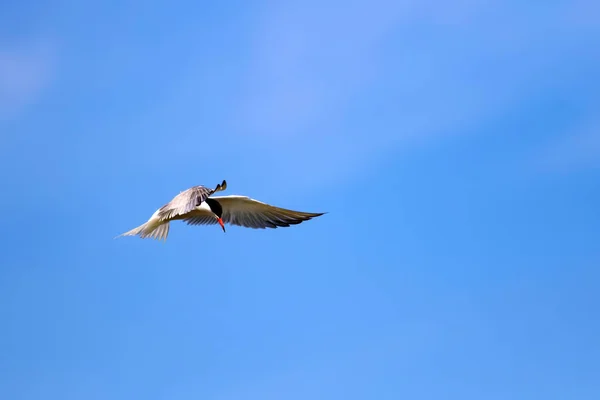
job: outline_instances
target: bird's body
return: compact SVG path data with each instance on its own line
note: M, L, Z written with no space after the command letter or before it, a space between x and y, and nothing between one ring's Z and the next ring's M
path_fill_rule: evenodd
M194 186L180 193L169 202L154 212L147 222L133 229L118 236L138 236L142 238L166 239L168 235L171 221L182 220L189 225L203 225L220 224L225 232L224 223L257 229L285 227L303 222L324 214L325 213L309 213L290 210L277 207L241 195L220 196L210 197L215 193L227 189L227 184L225 180L214 189L210 189L204 186Z

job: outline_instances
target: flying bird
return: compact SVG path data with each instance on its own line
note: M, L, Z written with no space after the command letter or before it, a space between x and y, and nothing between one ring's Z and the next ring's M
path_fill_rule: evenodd
M214 190L201 185L192 187L180 193L169 202L154 212L147 222L116 237L129 236L138 236L142 238L162 239L166 240L168 235L171 221L182 220L189 225L210 225L219 224L225 233L225 224L229 224L256 229L288 227L311 219L326 213L312 213L295 211L273 206L245 196L235 195L210 197L216 192L223 191L228 187L224 179Z

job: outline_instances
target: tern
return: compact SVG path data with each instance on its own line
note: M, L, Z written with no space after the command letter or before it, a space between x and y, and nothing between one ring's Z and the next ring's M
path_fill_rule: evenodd
M166 241L169 231L171 221L182 220L189 225L208 225L219 224L225 233L225 223L255 229L286 227L300 223L325 214L321 213L300 212L273 206L248 197L239 195L217 196L211 197L215 193L223 191L227 188L227 182L224 180L213 189L201 185L192 187L182 192L160 208L143 224L116 237L131 236L136 236Z

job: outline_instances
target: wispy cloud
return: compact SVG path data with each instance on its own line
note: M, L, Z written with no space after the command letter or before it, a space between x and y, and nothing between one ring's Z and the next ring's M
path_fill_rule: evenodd
M47 41L29 41L25 43L21 42L5 43L0 46L0 120L16 117L32 104L38 100L51 81L56 63L56 57L55 48Z
M546 146L542 148L534 159L535 167L537 171L556 173L570 173L592 168L600 168L600 118L592 120L586 121L578 126L571 132L549 141Z
M272 3L265 10L257 26L245 93L240 99L239 116L240 132L262 142L276 153L285 154L278 163L289 174L308 158L315 169L333 176L356 167L376 154L416 140L465 131L520 105L523 98L557 85L565 84L577 68L575 60L590 49L585 40L593 26L579 24L576 17L583 3L557 2L541 7L514 1L463 1L447 3L428 1L379 1L372 2L300 2ZM312 144L302 149L302 159L295 157L285 150L303 143Z
M377 4L369 5L352 3L344 7L336 7L343 4L324 6L302 3L275 3L266 9L257 23L258 27L253 43L253 56L247 78L246 96L241 105L244 119L257 133L276 136L290 135L304 131L307 123L321 116L335 111L346 104L339 104L345 99L349 99L358 90L375 79L375 50L388 31L394 27L401 9L385 10Z

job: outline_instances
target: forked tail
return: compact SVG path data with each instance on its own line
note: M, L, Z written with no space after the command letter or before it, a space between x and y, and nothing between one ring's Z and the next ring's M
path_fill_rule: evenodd
M169 231L169 227L170 225L168 221L164 222L159 221L151 219L149 221L129 231L119 235L115 237L115 239L120 237L127 236L138 236L143 239L148 238L160 240L164 239L166 241Z

